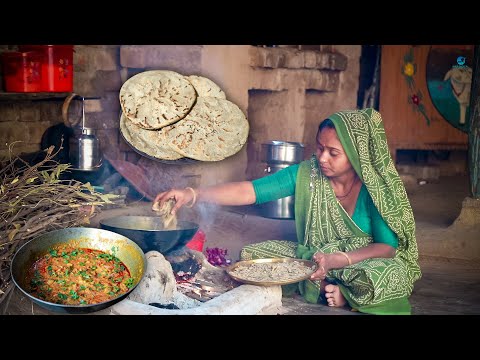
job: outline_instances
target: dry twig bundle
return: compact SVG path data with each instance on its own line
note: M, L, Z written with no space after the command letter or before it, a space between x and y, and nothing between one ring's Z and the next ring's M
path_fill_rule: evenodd
M35 165L30 165L17 156L12 156L12 145L10 145L10 159L0 165L0 299L10 284L10 264L16 251L26 242L46 232L57 229L83 225L89 223L89 219L94 216L97 205L111 204L116 195L97 193L89 183L84 183L74 180L61 180L61 174L70 168L71 164L60 164L52 159L55 155L53 146L46 150L46 158Z

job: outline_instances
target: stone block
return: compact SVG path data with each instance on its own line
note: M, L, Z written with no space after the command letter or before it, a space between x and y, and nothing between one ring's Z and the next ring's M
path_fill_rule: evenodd
M75 49L75 51L73 57L73 63L74 75L75 77L77 73L87 71L87 66L88 62L87 58L87 54L81 50Z
M86 73L77 73L74 77L74 92L80 95L80 96L84 96L88 97L89 96L93 97L102 96L104 91L103 88L96 83L92 74Z
M50 122L44 121L39 121L32 126L30 123L24 122L4 122L0 123L0 132L2 135L2 143L12 143L17 141L21 141L20 146L23 146L23 144L40 144L42 136L46 129L52 125Z
M102 144L102 149L109 148L118 148L118 131L114 129L97 129L96 132L97 136L100 140Z
M74 57L74 70L80 72L85 72L92 73L99 70L112 71L116 70L120 68L119 61L119 46L112 46L108 45L94 46L77 45L75 48Z
M348 63L348 57L340 53L336 53L331 55L333 59L333 64L334 70L344 71L347 69Z
M22 142L28 141L27 135L29 131L29 127L27 123L15 122L0 122L0 134L2 134L2 146L6 143L11 143L17 141L24 141Z
M4 104L0 104L0 122L11 122L18 121L20 118L19 109L19 105L17 104L10 104L6 103Z
M264 62L261 67L270 68L277 68L277 58L274 54L270 52L266 52L264 60Z
M287 51L287 54L285 63L285 67L288 68L303 68L304 66L305 60L304 53L295 49L289 49L289 51Z
M252 47L249 53L250 57L249 65L253 67L274 68L299 68L304 67L304 54L296 49L286 48L274 48Z
M145 60L146 52L142 45L131 45L127 46L120 46L120 64L122 67L133 68L145 68L146 64Z
M187 75L201 72L202 46L198 45L128 45L120 47L120 63L122 67L152 69L160 69L176 71L182 74Z
M120 69L119 54L119 50L116 46L115 48L101 48L96 50L93 59L93 63L94 69L99 70L112 71Z
M38 105L40 113L40 117L39 119L43 121L48 121L52 123L54 123L63 122L62 115L62 108L63 102L49 102L51 101L47 102L38 103Z
M85 100L85 112L88 114L92 113L107 112L120 112L120 104L118 95L118 91L113 92L104 92L102 98L98 99Z
M337 91L339 86L340 81L338 72L331 72L321 71L314 69L316 70L308 70L308 75L305 69L304 80L305 78L305 88L310 89L322 91L328 91L330 92Z
M91 100L86 100L85 103L85 113L95 113L102 112L103 110L101 100L93 99Z
M23 104L18 108L19 110L19 115L20 113L19 121L22 122L30 122L39 121L40 117L40 111L39 107L35 104Z
M250 57L250 61L249 65L253 67L276 68L296 68L319 69L341 71L346 70L348 57L340 53L326 52L319 52L320 47L316 44L313 48L304 48L300 50L292 48L272 48L252 47L249 53Z
M119 112L121 108L120 105L119 96L119 92L117 91L105 91L101 99L100 99L102 106L103 111Z
M338 71L342 71L346 70L348 63L348 57L340 53L316 53L316 68L319 69L331 70Z
M267 53L263 48L257 47L252 46L249 51L250 60L249 65L253 67L264 67L266 55Z
M339 84L339 73L333 72L320 71L316 69L289 69L281 68L277 69L255 68L254 67L252 79L254 80L251 85L251 89L259 89L277 91L281 91L289 89L310 89L322 91L337 91Z
M309 69L316 68L317 64L317 55L318 53L314 51L304 51L304 67Z
M109 91L118 91L121 87L123 83L119 70L109 71L100 70L96 72L95 81L98 87L102 86L104 90Z
M117 111L115 112L101 112L89 113L88 116L86 114L86 127L91 127L97 130L110 130L115 129L115 130L119 128L119 112ZM117 136L114 137L117 139Z
M252 69L252 77L253 81L249 88L256 89L276 91L280 91L288 89L289 85L285 79L287 79L289 70L285 69L268 69L257 67Z
M26 139L27 138L29 143L40 144L41 142L42 137L45 132L52 124L50 121L38 121L38 122L33 125L35 126L29 126L28 135L26 135Z
M286 49L276 49L278 50L276 55L277 57L277 67L286 68L287 66L288 60L290 57L294 57L294 53L293 55L291 52Z

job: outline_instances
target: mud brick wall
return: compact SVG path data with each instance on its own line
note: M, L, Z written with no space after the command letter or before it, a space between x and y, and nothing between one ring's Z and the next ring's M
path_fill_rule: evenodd
M263 176L266 164L262 163L261 144L270 140L278 140L300 142L305 145L304 157L309 158L314 149L316 132L320 122L334 112L345 109L355 109L359 80L361 47L348 45L312 46L301 45L297 48L289 46L279 46L274 48L252 47L250 51L250 65L252 74L249 95L248 117L252 127L248 145L248 165L246 176L251 179Z
M310 153L313 145L313 133L321 120L336 110L356 107L361 45L280 46L273 48L268 48L246 45L75 45L74 60L74 92L82 96L100 98L86 101L86 126L96 129L104 154L111 159L124 160L137 164L141 160L143 166L155 167L174 179L179 171L197 180L195 185L210 185L226 181L240 180L264 175L260 158L261 143L272 139L303 142L307 145L306 155ZM118 96L122 84L134 74L150 69L161 69L177 71L185 75L196 74L210 78L223 88L229 100L237 104L248 117L251 128L247 146L233 156L220 162L204 163L173 168L140 156L123 140L119 132L120 106ZM32 152L40 150L41 137L45 130L53 125L62 123L61 109L64 97L42 101L0 101L0 157L9 153L5 144L17 141L16 152ZM69 113L72 119L81 115L80 102L75 100L71 104ZM0 45L0 52L15 49L15 46ZM159 182L163 179L153 179Z

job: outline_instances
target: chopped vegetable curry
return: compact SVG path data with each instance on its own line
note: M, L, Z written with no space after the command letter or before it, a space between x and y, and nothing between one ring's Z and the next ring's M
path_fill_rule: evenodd
M35 261L27 273L27 284L32 295L42 300L58 304L69 305L87 305L100 303L113 299L126 292L134 286L134 281L127 268L117 257L102 251L85 248L79 248L66 244L51 248L47 254Z

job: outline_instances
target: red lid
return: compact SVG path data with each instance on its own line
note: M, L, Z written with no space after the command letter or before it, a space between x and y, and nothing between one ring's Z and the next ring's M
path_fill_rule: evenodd
M11 51L13 52L6 52L2 53L2 56L7 57L13 58L14 57L18 58L21 57L43 57L44 55L35 51L31 51L19 52Z
M58 44L60 45L19 45L19 49L32 48L41 49L46 48L61 47L65 47L72 48L75 46L73 45L62 45Z

